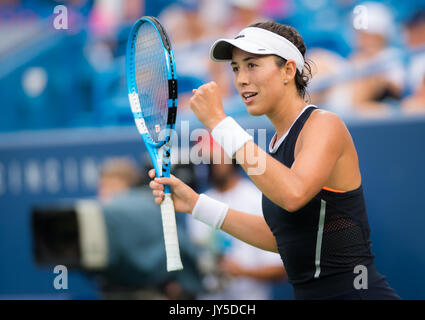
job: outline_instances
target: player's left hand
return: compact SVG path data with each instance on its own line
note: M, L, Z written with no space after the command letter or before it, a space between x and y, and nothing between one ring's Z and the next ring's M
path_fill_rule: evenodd
M198 119L204 126L211 130L222 120L227 117L224 112L220 94L218 86L215 82L210 82L203 85L198 88L193 90L193 95L190 100L190 107Z
M160 178L156 178L155 170L151 169L148 173L149 177L154 180L150 180L149 186L152 190L155 200L154 198L155 203L159 204L163 201L164 197L164 185L169 185L171 188L175 211L181 212L192 213L194 207L199 197L199 195L191 188L179 179L172 175L168 178L164 177Z

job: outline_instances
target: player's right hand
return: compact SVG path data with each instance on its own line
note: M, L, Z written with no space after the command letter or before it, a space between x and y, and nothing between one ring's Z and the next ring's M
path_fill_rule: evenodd
M217 125L224 119L227 117L224 111L218 86L215 82L211 81L210 83L204 84L197 89L193 89L193 95L190 99L190 107L200 122L206 127L211 130Z
M155 198L155 203L159 204L163 201L164 197L164 185L170 185L172 192L172 197L174 204L175 211L182 212L191 213L200 195L192 189L179 179L172 175L168 178L156 178L155 170L151 169L148 173L149 177L152 179L149 184L149 187L153 190L152 192Z

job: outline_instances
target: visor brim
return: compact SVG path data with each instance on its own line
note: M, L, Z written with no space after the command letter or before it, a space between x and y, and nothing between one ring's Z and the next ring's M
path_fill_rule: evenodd
M210 57L213 61L220 62L227 61L231 61L232 59L233 48L236 47L242 50L250 53L263 55L270 54L274 54L270 50L252 42L253 41L248 41L243 38L237 39L220 39L215 42L211 48L210 53Z

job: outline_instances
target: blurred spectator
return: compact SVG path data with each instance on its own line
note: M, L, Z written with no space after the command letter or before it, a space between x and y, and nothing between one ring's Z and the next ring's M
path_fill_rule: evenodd
M112 66L115 58L125 55L126 46L129 33L131 27L136 20L144 15L145 11L145 4L144 0L96 0L88 18L88 27L90 38L86 47L86 54L92 66L98 71L102 72Z
M317 64L317 75L313 82L318 85L319 80L330 82L323 89L313 102L338 113L344 114L379 115L387 114L390 110L389 101L396 101L401 98L404 75L400 51L390 46L391 37L396 30L392 13L384 4L376 2L365 2L358 6L359 11L354 10L353 26L355 30L355 48L346 61L333 53L325 53L325 51L313 52L308 56Z
M310 60L312 69L312 76L310 87L312 89L310 94L311 102L323 108L331 110L340 114L341 115L351 113L352 104L348 101L343 101L338 103L338 97L336 97L339 92L341 85L339 87L337 82L333 81L334 77L338 76L344 70L346 70L347 62L343 57L336 53L323 48L315 48L308 50L307 59Z
M409 54L411 54L408 64L407 75L406 79L408 88L409 95L402 101L402 107L404 112L409 113L425 112L425 10L423 8L416 11L406 23L405 26L405 34L406 44L409 50Z
M179 0L168 6L161 12L159 19L166 29L168 34L172 41L174 46L177 47L193 43L202 39L205 35L205 31L207 27L202 21L199 12L201 4L197 1L193 0Z
M219 37L228 37L233 38L244 28L256 22L267 20L268 18L262 15L262 7L265 2L264 0L228 0L227 3L230 14L227 16L227 20ZM224 107L226 112L230 113L238 109L245 110L245 106L241 101L240 97L233 83L233 75L229 64L218 63L208 58L208 68L210 79L214 81L218 84ZM217 38L209 43L209 48ZM275 3L274 7L278 7ZM269 6L273 5L271 2ZM209 51L207 54L209 58Z
M202 255L204 268L208 273L205 278L206 285L211 292L198 297L202 299L224 299L229 300L233 299L264 300L272 298L271 289L271 284L284 279L286 275L282 262L278 254L261 250L230 236L219 230L213 230L208 226L189 217L187 221L189 233L195 243L210 253L204 251ZM212 188L208 190L206 194L228 204L234 209L255 214L262 214L261 201L261 193L253 183L239 175L235 160L229 160L220 147L211 138L201 142L201 153L212 161L209 167L209 178ZM208 260L213 266L205 266ZM213 267L218 263L218 270Z
M184 78L184 82L179 83L179 112L183 112L188 111L189 105L188 101L192 93L192 89L197 88L199 85L208 80L208 72L207 68L208 62L208 52L211 39L208 38L208 25L203 21L200 12L203 1L187 0L178 0L173 4L165 8L160 14L159 19L164 26L171 41L175 58L177 71L179 78Z
M114 158L107 161L101 170L99 185L99 196L103 201L103 211L107 225L109 253L109 261L107 269L99 273L102 293L105 299L193 299L202 289L200 274L197 268L194 248L188 239L183 229L179 228L178 232L180 249L184 270L176 272L167 272L160 207L154 203L150 189L145 184L140 170L131 160L124 158Z
M267 17L276 21L281 20L291 15L293 10L295 6L294 5L293 0L263 0L261 8L262 13Z
M261 8L264 0L229 0L230 7L232 11L226 30L228 36L233 37L237 35L241 30L251 24L262 21L266 20L268 19L261 14Z
M144 0L96 0L93 8L90 14L89 23L91 30L97 37L114 37L121 26L129 22L133 23L144 14Z
M122 158L115 158L107 160L103 165L101 169L98 185L98 196L100 200L106 203L110 202L114 197L131 189L136 187L140 183L142 178L140 170L130 159L124 157Z
M396 49L390 47L389 43L395 31L395 23L391 11L384 5L380 3L369 2L361 4L366 7L367 17L367 23L364 29L359 29L356 34L357 39L357 50L350 57L349 61L355 68L368 67L372 68L376 64L392 60L392 64L388 71L360 79L352 83L352 100L355 106L360 109L367 109L383 107L381 101L388 97L399 99L401 95L402 88L403 74L401 62L397 55Z

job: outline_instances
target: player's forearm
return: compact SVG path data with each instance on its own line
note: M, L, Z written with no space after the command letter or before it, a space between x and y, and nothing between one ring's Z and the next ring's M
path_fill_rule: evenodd
M248 141L243 147L236 152L236 158L238 162L251 179L267 198L288 211L296 211L306 200L306 193L301 179L289 168L285 166L269 155L252 141Z
M229 209L221 227L222 230L230 234L238 239L256 247L267 251L278 252L275 238L263 217L234 210L235 209Z

